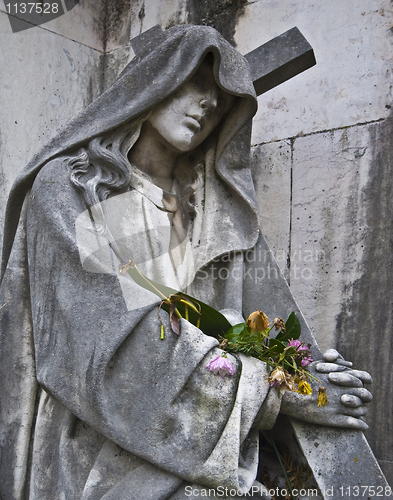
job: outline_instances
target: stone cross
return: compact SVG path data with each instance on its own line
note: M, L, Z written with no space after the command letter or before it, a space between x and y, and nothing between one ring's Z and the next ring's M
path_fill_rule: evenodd
M391 496L391 490L362 432L316 425L290 419L294 433L305 456L324 499L335 498L354 498L360 496L370 498L369 494L385 497ZM312 48L296 26L255 49L244 56L249 63L255 89L258 96L279 85L316 64ZM163 29L157 25L131 40L131 45L136 55L145 47L161 35ZM319 351L314 338L302 339L307 341L311 341Z

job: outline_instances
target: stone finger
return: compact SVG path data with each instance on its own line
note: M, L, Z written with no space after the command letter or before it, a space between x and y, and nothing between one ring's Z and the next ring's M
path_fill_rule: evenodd
M345 359L338 359L337 358L336 363L343 366L348 367L352 367L353 365L353 363L349 361L343 360Z
M337 364L328 362L324 363L321 362L316 364L316 370L321 373L341 372L346 370L346 366L341 366Z
M367 383L368 384L372 382L372 378L370 374L368 372L359 370L350 370L349 373L354 376L360 379L363 383Z
M337 372L329 373L328 377L329 381L330 381L335 384L338 385L346 387L363 387L363 385L360 379L351 375L350 373L346 371L347 372Z
M358 407L363 406L363 402L358 396L346 394L341 395L341 402L346 406L354 408Z
M358 397L364 402L362 403L368 403L372 401L373 397L370 391L362 387L363 388L350 388L347 393Z
M364 417L367 413L368 409L364 406L359 406L361 407L353 408L346 407L343 411L344 414L350 416L358 418L360 417Z
M328 349L323 355L323 359L328 362L334 362L341 356L336 349Z
M347 428L356 429L364 431L368 429L368 425L360 418L359 419L351 416L343 415L336 415L334 419L334 425L339 427L343 427Z

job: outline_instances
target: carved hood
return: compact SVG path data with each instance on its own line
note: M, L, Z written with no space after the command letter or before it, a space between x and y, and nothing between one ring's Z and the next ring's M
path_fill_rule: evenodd
M142 52L129 63L115 82L101 95L55 136L31 161L21 173L14 184L9 197L6 212L2 261L2 277L6 268L25 196L41 168L51 159L85 143L92 138L138 117L177 90L194 73L208 52L214 55L213 74L219 86L230 93L240 97L235 107L223 122L215 151L214 170L207 177L212 186L206 186L213 195L205 208L208 214L203 230L201 244L205 249L203 262L199 262L199 267L215 256L233 250L251 248L257 240L259 229L257 207L252 179L248 165L250 144L251 120L257 109L256 97L247 61L214 29L209 27L184 25L171 28L144 46ZM222 221L227 221L225 228ZM214 237L219 232L220 238Z

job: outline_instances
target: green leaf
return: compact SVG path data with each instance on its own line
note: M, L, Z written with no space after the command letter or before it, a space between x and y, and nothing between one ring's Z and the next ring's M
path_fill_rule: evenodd
M266 352L266 355L275 354L279 354L283 352L286 346L282 342L277 340L278 339L270 339L269 342L269 348Z
M189 322L196 326L200 318L200 323L199 327L201 331L207 335L218 339L220 337L218 336L225 337L227 332L231 327L231 325L225 317L219 312L203 302L179 291L176 295L189 299L194 305L199 304L201 311L201 315L195 312L192 308L188 307ZM185 305L178 301L177 301L176 306L183 318L185 316ZM162 308L169 313L170 307L164 303Z
M285 333L281 330L277 336L276 335L276 340L287 341L291 339L295 340L299 338L301 333L301 327L300 322L298 318L294 312L291 312L286 322Z
M245 327L245 323L241 323L231 327L226 333L225 336L229 341L234 342L235 342L246 332Z
M178 310L183 318L186 314L186 306L188 309L188 314L189 320L193 325L197 326L207 335L217 338L220 336L224 337L231 325L223 315L213 308L202 302L190 296L167 287L150 279L138 270L135 264L130 265L127 271L131 278L140 286L156 294L161 299L167 298L171 295L179 296L178 300L172 298L172 303L175 303ZM192 305L199 304L201 313L200 315L190 307L179 302L182 297L189 299ZM173 323L174 314L172 305L163 303L162 308L171 315L171 322ZM121 259L120 251L112 247L120 261Z

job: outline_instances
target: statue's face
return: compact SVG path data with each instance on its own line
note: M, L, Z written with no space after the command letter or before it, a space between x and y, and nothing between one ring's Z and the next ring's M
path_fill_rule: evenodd
M211 63L205 59L195 74L176 92L163 101L153 112L147 122L163 145L177 152L186 152L190 151L202 143L218 124L223 116L233 104L234 97L219 88L213 76Z

